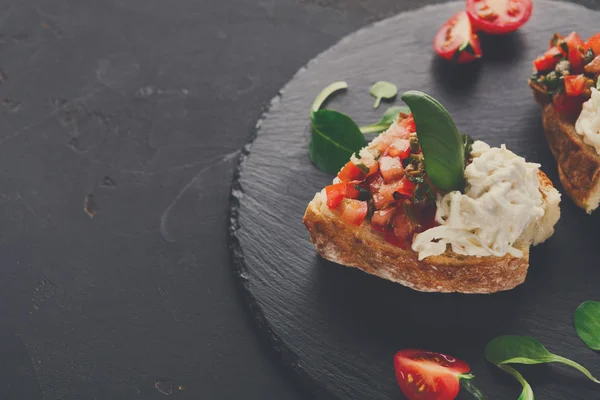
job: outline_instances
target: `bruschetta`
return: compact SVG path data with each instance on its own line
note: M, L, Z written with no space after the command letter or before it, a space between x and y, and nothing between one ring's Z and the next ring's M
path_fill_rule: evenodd
M340 171L331 185L318 192L308 205L303 220L318 253L326 259L390 280L419 291L435 292L490 293L511 289L525 281L529 263L529 247L549 239L560 216L559 206L560 194L536 164L527 162L503 146L495 148L479 140L465 145L464 189L445 191L434 187L428 174L429 164L422 146L413 114L400 114L393 124L353 157Z
M556 33L550 42L549 50L534 61L534 72L529 82L536 100L541 105L544 131L551 150L557 162L560 180L566 192L575 203L589 213L596 209L600 202L600 96L598 82L600 71L600 34L594 36L585 41L574 32L565 37Z

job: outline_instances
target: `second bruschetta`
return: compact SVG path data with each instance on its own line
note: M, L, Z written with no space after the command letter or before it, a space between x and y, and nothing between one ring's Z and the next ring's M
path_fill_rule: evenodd
M590 213L597 208L600 202L600 93L598 89L598 77L600 73L600 33L584 41L574 32L565 37L555 34L546 53L534 60L534 74L529 80L529 85L533 90L536 100L542 107L543 126L548 143L557 163L560 180L566 192L578 206Z

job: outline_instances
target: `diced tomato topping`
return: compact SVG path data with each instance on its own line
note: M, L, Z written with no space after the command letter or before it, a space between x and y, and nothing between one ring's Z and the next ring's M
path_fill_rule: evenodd
M384 209L375 211L371 219L371 224L372 228L378 231L383 232L389 225L396 211L396 207L389 207Z
M572 70L576 73L583 72L583 68L585 61L583 52L585 43L581 38L576 32L573 32L564 38L564 42L568 45L569 49L568 59L571 64Z
M412 197L414 196L414 191L416 187L415 183L412 182L405 178L400 181L400 185L398 187L396 191L399 193Z
M354 181L352 182L346 183L346 187L345 198L352 199L358 199L360 195L360 191L356 188L360 182L358 181Z
M380 158L379 162L380 168L381 173L386 183L389 183L400 178L404 175L404 169L401 162L400 158L394 157L385 156Z
M597 34L589 38L584 46L586 51L590 49L592 49L594 53L595 57L600 55L600 33Z
M399 193L404 195L407 197L413 197L414 194L415 184L409 181L405 178L400 180L389 184L385 184L381 185L377 193L373 192L373 198L374 204L377 209L380 209L394 202L394 193Z
M565 93L569 96L579 96L584 92L586 80L585 76L581 74L582 75L569 75L564 77Z
M375 193L379 191L381 187L385 184L385 182L383 178L380 174L377 174L372 176L367 179L367 183L369 187L369 191L372 193Z
M344 198L346 194L346 183L343 182L335 184L326 187L327 205L330 209L334 209L338 207Z
M341 203L339 208L340 212L340 218L347 223L358 226L362 224L367 214L368 210L368 206L366 201L353 200L349 199L344 199Z
M411 133L417 132L416 131L416 127L412 113L409 116L402 120L399 125L405 128Z
M343 182L347 182L351 181L362 180L366 177L366 173L357 166L351 161L346 164L338 174L338 178Z
M342 182L325 187L327 199L327 206L331 209L336 209L340 204L344 198L353 199L357 199L360 195L360 191L356 187L361 181L354 181L350 182Z
M392 157L400 157L400 159L406 159L410 154L410 140L406 139L398 139L393 141L384 154L384 155L388 155Z
M393 225L393 230L396 237L402 238L408 241L413 233L413 227L409 219L404 212L397 212L394 218Z
M536 70L540 72L552 70L564 55L563 51L557 47L552 47L543 55L534 60L533 64Z

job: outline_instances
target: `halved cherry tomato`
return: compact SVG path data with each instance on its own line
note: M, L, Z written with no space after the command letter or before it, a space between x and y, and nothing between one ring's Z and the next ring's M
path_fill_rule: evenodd
M596 56L600 55L600 33L598 33L588 39L585 45L585 49L586 51L590 49L592 49L594 53L595 57Z
M466 7L468 15L475 30L480 30L487 33L494 34L503 34L515 31L527 22L531 16L533 7L532 0L467 0Z
M565 93L569 96L578 96L582 94L585 90L586 76L582 75L569 75L564 77Z
M366 177L366 173L351 161L344 166L337 176L342 182L346 182L358 180L362 180Z
M444 354L420 350L408 349L397 352L394 359L397 381L404 395L410 400L452 400L456 398L460 389L460 380L469 380L473 378L470 373L470 367L466 362Z
M575 73L579 73L583 72L583 68L585 63L584 56L584 48L585 44L581 37L575 32L573 32L563 39L564 43L566 43L568 47L568 59L571 65L571 70Z
M400 178L404 175L404 169L401 162L400 158L396 157L384 156L379 159L379 168L382 175L386 183L389 183Z
M368 206L366 201L355 200L349 199L343 199L341 203L339 208L340 212L340 218L347 223L353 225L360 226L364 220L367 214L368 210Z
M556 65L564 55L564 52L560 48L556 47L552 47L543 55L534 60L533 64L536 70L540 72L546 71L553 70Z
M360 194L359 190L355 188L361 181L352 181L350 182L342 182L325 187L326 194L327 200L327 206L331 209L336 209L340 204L344 198L353 199L357 199Z
M447 60L460 63L467 63L479 58L482 56L480 41L477 35L473 30L466 12L462 10L447 21L436 35L434 41L434 50L438 55Z

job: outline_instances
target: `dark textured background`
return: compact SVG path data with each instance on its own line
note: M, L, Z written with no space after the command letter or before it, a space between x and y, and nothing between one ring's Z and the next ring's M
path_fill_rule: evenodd
M262 109L303 64L347 34L368 23L431 2L390 0L172 0L5 0L0 2L0 255L0 399L160 399L170 392L180 399L298 399L297 389L255 336L234 285L227 242L228 196L238 151L248 140ZM84 199L95 216L84 213Z

